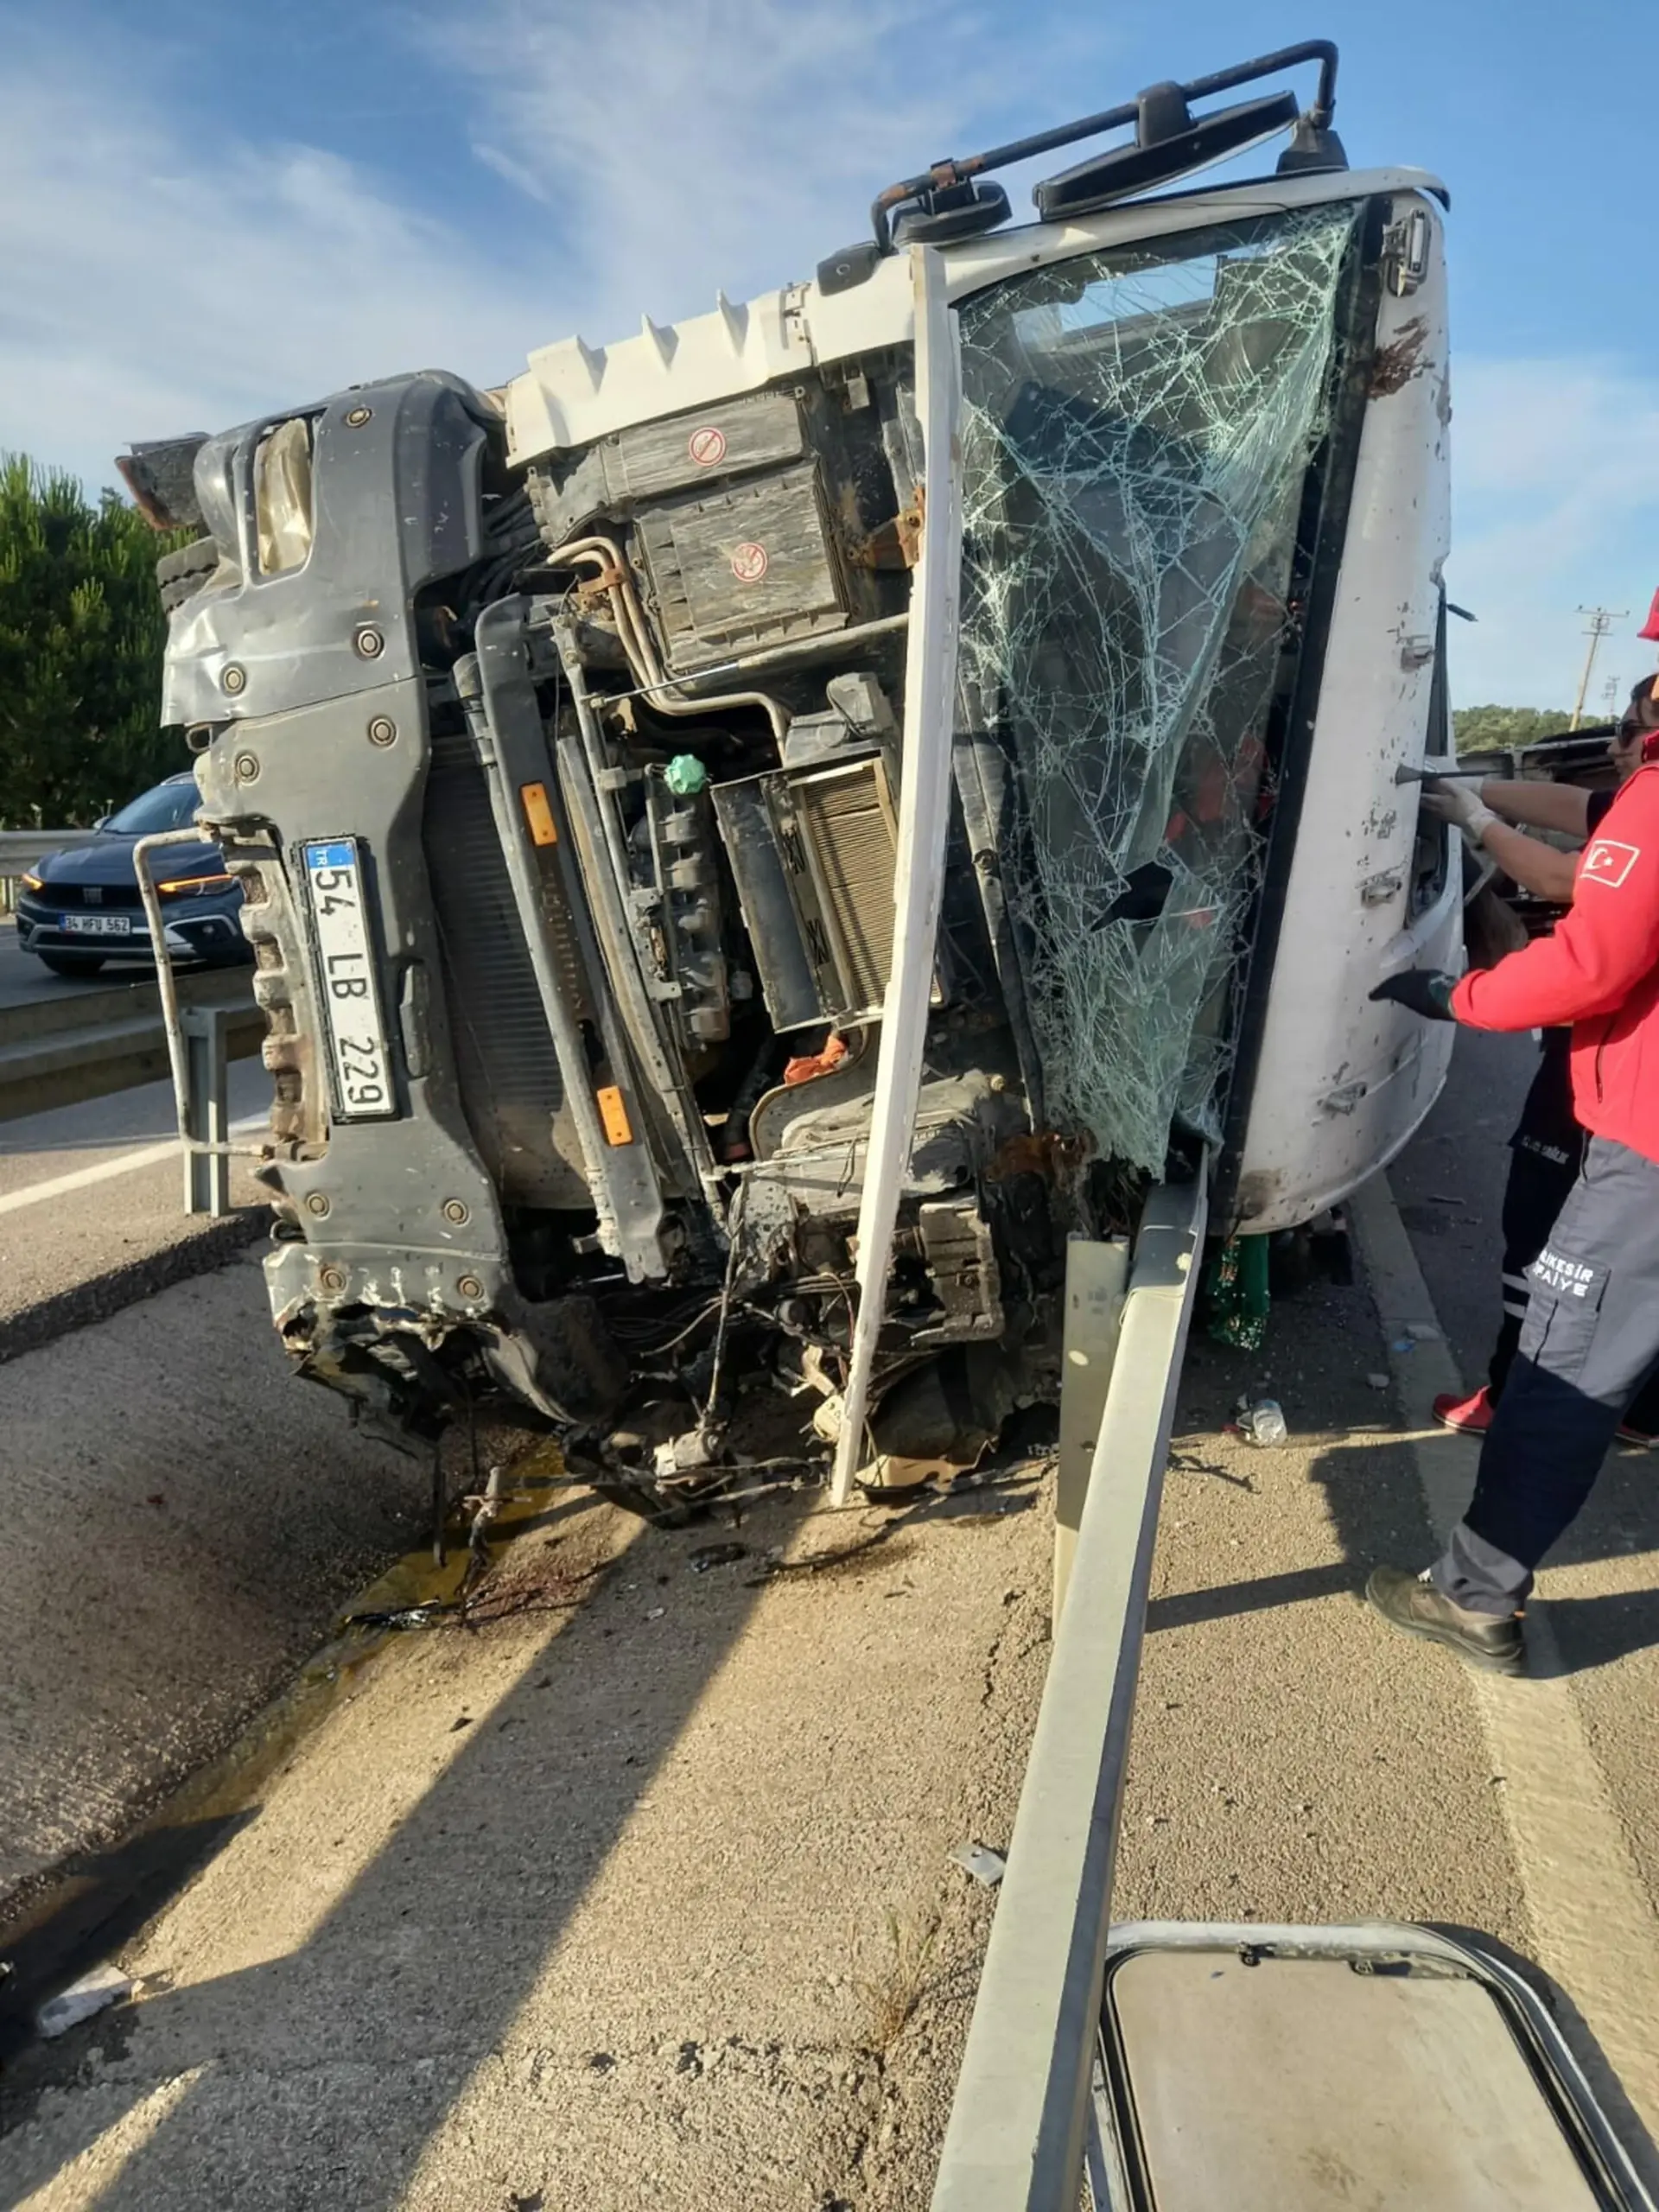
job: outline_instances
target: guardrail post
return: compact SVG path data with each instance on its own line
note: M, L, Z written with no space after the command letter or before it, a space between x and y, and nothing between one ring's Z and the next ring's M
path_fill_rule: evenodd
M1122 1308L1128 1285L1130 1246L1127 1236L1099 1242L1077 1235L1067 1242L1060 1426L1056 1483L1052 1623L1057 1628L1063 1609L1098 1433L1116 1360Z
M229 1159L225 1150L194 1150L193 1142L222 1147L229 1144L226 1010L218 1007L188 1007L181 1011L186 1065L186 1107L181 1134L184 1138L184 1210L190 1214L205 1213L219 1219L229 1214Z

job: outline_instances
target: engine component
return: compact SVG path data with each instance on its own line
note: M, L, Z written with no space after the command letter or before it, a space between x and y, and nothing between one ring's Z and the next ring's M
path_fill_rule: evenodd
M879 1013L886 989L893 944L895 808L883 763L874 756L842 766L770 774L716 787L713 796L768 1009L779 1031L824 1022L845 1023Z
M687 1044L696 1046L722 1041L730 1033L730 996L726 958L722 949L720 894L714 849L715 832L707 799L701 791L676 795L671 780L677 767L683 785L686 772L677 760L664 774L646 777L646 817L658 896L667 978L677 994L678 1017Z
M609 503L626 510L627 503L800 460L808 451L799 403L785 392L770 392L727 399L705 412L638 425L604 441L599 448Z
M669 667L690 672L740 653L774 647L846 626L850 607L824 512L816 464L809 461L711 495L664 502L639 518L636 532L656 605Z
M938 1302L940 1319L935 1325L916 1332L913 1340L919 1344L945 1344L968 1338L994 1338L1001 1335L1004 1325L1000 1278L989 1225L976 1201L925 1201L918 1209L918 1231L928 1274Z

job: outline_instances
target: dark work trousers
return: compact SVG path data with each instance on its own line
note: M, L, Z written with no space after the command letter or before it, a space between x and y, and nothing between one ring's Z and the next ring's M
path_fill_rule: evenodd
M1502 1320L1489 1366L1488 1391L1495 1405L1500 1399L1515 1357L1528 1309L1530 1285L1528 1272L1545 1245L1579 1175L1586 1138L1573 1113L1568 1050L1571 1031L1547 1031L1539 1065L1510 1143L1511 1162L1503 1199ZM1659 1376L1656 1376L1629 1408L1629 1427L1645 1435L1659 1435Z
M1501 1217L1503 1248L1502 1264L1503 1317L1489 1366L1488 1389L1494 1404L1500 1400L1515 1357L1528 1310L1530 1286L1527 1271L1539 1255L1578 1179L1583 1135L1574 1127L1571 1155L1564 1159L1534 1147L1522 1131L1512 1141L1511 1160L1503 1195Z
M1578 1181L1529 1273L1529 1301L1516 1357L1482 1450L1474 1497L1431 1575L1442 1593L1471 1610L1503 1616L1522 1602L1533 1584L1533 1571L1582 1508L1631 1396L1659 1364L1659 1163L1609 1140L1591 1137Z

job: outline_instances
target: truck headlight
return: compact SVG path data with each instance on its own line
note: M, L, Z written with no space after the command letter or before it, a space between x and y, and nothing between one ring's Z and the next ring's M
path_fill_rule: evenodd
M254 461L256 524L260 570L264 575L285 574L302 567L308 557L313 538L312 428L308 418L298 416L282 423L261 441Z

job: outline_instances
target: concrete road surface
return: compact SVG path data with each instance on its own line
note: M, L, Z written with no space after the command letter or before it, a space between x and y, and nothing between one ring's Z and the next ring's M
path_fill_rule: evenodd
M153 969L140 963L111 960L95 976L86 979L54 976L37 957L19 950L15 925L10 918L0 918L0 1009L42 999L73 994L129 980L140 981L153 974Z
M232 1195L241 1217L218 1224L185 1216L171 1085L158 1082L68 1109L0 1123L0 1362L191 1274L261 1235L265 1210L247 1163L232 1166ZM80 996L93 984L54 976L16 947L15 928L0 922L0 1010L36 1000ZM269 1114L270 1080L257 1059L232 1061L229 1071L231 1110L236 1134L254 1145ZM141 970L111 966L93 983L138 979Z
M576 1496L521 1542L490 1622L394 1639L291 1753L206 1869L119 1953L139 1999L20 2062L8 2080L0 2200L36 2212L196 2212L352 2206L355 2212L628 2212L658 2202L771 2212L919 2212L925 2205L993 1900L954 1863L960 1843L1006 1844L1046 1660L1050 1498L1029 1473L913 1510L825 1515L810 1493L756 1503L738 1524L642 1532ZM1186 1375L1159 1553L1124 1822L1117 1906L1123 1917L1428 1918L1478 1926L1556 1969L1650 2126L1659 2113L1659 2065L1625 1999L1653 1955L1656 1818L1650 1778L1659 1511L1647 1460L1618 1460L1534 1614L1542 1679L1499 1686L1387 1630L1356 1595L1371 1562L1421 1563L1471 1468L1470 1446L1425 1427L1424 1389L1451 1361L1429 1310L1440 1297L1470 1368L1484 1341L1479 1284L1496 1262L1491 1211L1463 1198L1501 1173L1507 1111L1493 1086L1526 1079L1524 1046L1499 1065L1462 1053L1453 1093L1399 1177L1419 1244L1385 1211L1375 1291L1319 1284L1277 1307L1267 1347L1251 1357L1198 1341ZM1267 1388L1284 1404L1290 1442L1256 1451L1225 1427L1238 1395ZM742 1543L744 1556L698 1568L710 1542Z
M221 1223L183 1211L183 1167L175 1135L171 1086L156 1083L48 1114L0 1123L0 1361L17 1355L200 1270L263 1236L267 1210L248 1161L234 1162L230 1184L236 1216ZM233 1138L256 1147L267 1122L270 1080L259 1061L232 1061L228 1073Z
M7 1598L0 1622L0 1912L65 1856L110 1848L156 1798L212 1753L316 1646L348 1592L414 1540L428 1518L426 1467L352 1434L340 1402L295 1379L270 1330L257 1262L247 1255L7 1363L0 1440L0 1493L6 1500Z

